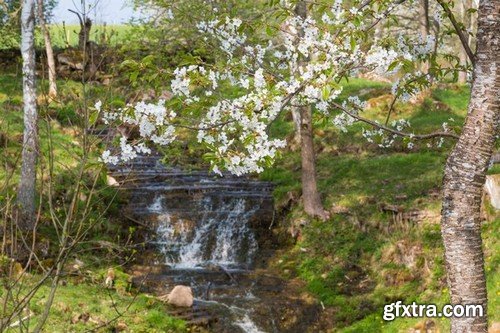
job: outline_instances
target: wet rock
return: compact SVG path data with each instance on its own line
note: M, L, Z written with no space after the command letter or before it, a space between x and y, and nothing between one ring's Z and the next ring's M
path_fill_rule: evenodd
M193 304L193 294L191 288L187 286L177 285L179 286L175 286L168 296L166 298L167 303L168 303L175 306L182 307L191 307Z

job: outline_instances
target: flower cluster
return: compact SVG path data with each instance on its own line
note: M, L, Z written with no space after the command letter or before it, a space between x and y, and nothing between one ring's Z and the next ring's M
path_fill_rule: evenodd
M193 105L203 107L204 113L196 124L198 141L209 147L213 171L217 171L222 167L237 175L253 172L261 172L264 166L275 158L278 150L286 145L284 140L269 138L268 127L280 113L290 111L293 107L312 106L326 115L330 115L331 103L337 99L342 91L342 78L350 76L363 69L386 74L390 67L393 74L402 67L392 65L398 61L414 61L430 53L434 48L434 41L431 37L419 43L401 38L396 45L379 45L375 42L367 53L360 46L365 44L367 24L362 24L363 20L381 20L396 7L390 3L380 14L373 5L346 6L342 0L336 0L329 10L319 19L295 15L292 6L287 0L280 3L285 7L290 6L287 11L288 16L276 30L281 33L272 41L267 40L250 44L242 26L242 20L236 17L223 17L198 23L197 27L205 39L216 43L225 57L222 66L197 64L179 67L174 72L170 87L174 96L182 107ZM149 141L161 145L167 145L175 139L175 129L173 122L177 117L176 113L165 108L164 101L154 104L140 103L115 113L104 112L105 121L119 121L139 128L141 142ZM365 106L357 96L351 96L343 103L344 112L333 115L332 122L343 131L356 120L352 115L360 114ZM110 163L127 160L139 153L147 153L147 148L142 143L133 145L122 139L120 143L121 154L114 156L107 150L101 158ZM393 94L398 97L407 98L417 90L417 85L410 85L410 90L405 89L412 78L404 75L393 87ZM383 133L365 130L363 134L369 141ZM380 145L385 147L393 143L394 137L381 138ZM392 125L398 130L410 125L401 121ZM225 94L228 86L237 90L237 94Z
M138 128L140 139L136 142L130 142L126 136L121 137L119 143L119 152L113 156L110 150L105 150L100 159L105 163L113 164L130 161L135 158L140 154L151 154L151 149L146 146L144 141L150 141L159 145L169 145L175 138L175 129L172 123L176 117L176 112L166 109L164 100L161 100L157 103L150 103L140 102L133 106L130 105L125 108L121 108L115 112L103 112L103 121L107 124L118 122L122 125ZM95 106L98 111L101 107L100 100Z

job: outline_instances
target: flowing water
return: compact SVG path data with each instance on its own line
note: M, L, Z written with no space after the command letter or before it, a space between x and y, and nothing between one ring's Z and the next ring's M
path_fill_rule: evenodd
M158 223L155 237L151 243L155 244L165 257L165 263L173 268L199 268L209 265L223 266L225 268L247 268L251 265L258 247L255 235L248 225L249 220L259 208L257 204L247 209L245 198L229 198L219 206L215 207L211 196L204 197L200 202L193 205L192 209L202 213L197 221L186 220L181 217L176 219L170 212L163 196L159 195L148 209L153 213L158 213Z
M190 323L210 326L210 331L234 333L241 332L259 333L264 332L305 332L304 326L316 316L316 305L305 304L295 297L284 297L285 281L262 268L271 240L271 228L274 223L274 207L272 195L272 184L255 180L230 176L216 177L205 171L186 171L165 167L159 161L159 156L142 156L126 166L109 167L109 175L115 178L128 195L128 202L123 210L123 216L145 227L143 239L146 245L137 262L130 270L141 288L156 294L166 294L176 285L186 285L192 288L195 299L194 307L188 315L181 313ZM292 314L295 322L283 324L284 314ZM301 317L305 309L309 311L307 317Z

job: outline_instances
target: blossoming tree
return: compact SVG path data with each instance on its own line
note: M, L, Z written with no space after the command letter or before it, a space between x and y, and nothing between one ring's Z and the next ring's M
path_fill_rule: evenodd
M283 139L269 137L268 126L281 114L298 109L302 110L303 158L303 169L310 165L309 177L303 177L303 188L312 183L312 190L304 193L306 212L325 218L316 189L312 140L306 139L313 134L309 112L313 109L331 118L334 124L343 130L355 121L364 121L370 125L363 133L370 140L377 136L385 136L380 141L381 146L387 146L399 136L407 136L410 148L413 140L456 135L445 131L424 136L402 131L409 123L403 120L384 125L364 118L362 112L364 105L356 95L341 104L336 100L342 91L341 80L364 70L383 72L406 72L392 87L396 98L405 99L429 83L429 75L414 70L419 62L428 61L434 49L434 40L431 35L427 40L415 40L401 36L380 40L377 44L366 41L374 26L390 17L398 4L386 0L360 2L349 8L339 0L317 19L314 12L309 17L305 10L296 10L300 5L283 3L274 11L285 18L267 26L267 35L259 41L250 41L245 29L256 22L244 22L238 17L218 17L197 23L197 27L207 40L222 51L223 56L216 64L199 61L176 69L170 87L174 96L171 100L150 104L142 102L114 112L104 112L104 118L108 122L116 120L139 127L141 140L134 144L124 139L120 142L121 153L113 155L107 150L102 158L107 162L127 161L138 153L148 153L145 140L165 146L175 140L176 128L192 128L198 131L198 141L206 145L213 172L225 169L237 175L261 171L274 160L279 149L287 145ZM207 110L193 123L192 110ZM383 131L390 132L390 136L383 135ZM316 196L309 206L307 201Z
M393 14L404 1L366 0L345 3L341 0L336 0L333 5L319 1L310 6L310 15L303 9L297 10L302 4L282 1L274 6L275 19L269 23L244 21L236 16L210 14L211 18L198 22L197 28L204 39L220 50L222 55L216 62L206 63L199 59L175 69L170 85L173 98L152 103L141 102L121 109L103 111L103 118L108 124L115 121L138 127L140 138L133 141L121 137L118 152L105 151L101 159L107 163L125 162L140 154L149 153L148 141L163 146L173 142L179 129L193 129L197 134L197 140L206 146L208 159L214 172L220 174L223 169L237 175L260 172L274 160L287 141L269 136L269 127L278 116L300 109L301 127L310 136L310 115L313 111L326 117L342 131L355 122L366 123L363 134L368 141L375 141L382 147L386 147L401 139L410 150L415 141L458 136L443 123L443 130L430 133L414 133L406 119L391 120L392 107L397 99L404 101L441 78L456 72L459 65L459 59L451 54L438 53L435 36L427 35L425 40L411 35L389 34L383 38L371 39L374 27L393 18ZM340 102L338 98L343 89L343 80L363 71L373 71L398 77L392 88L394 100L387 112L387 118L384 124L367 118L363 114L365 105L357 95ZM439 4L462 40L463 32L444 0L438 0ZM259 39L249 35L258 25L265 26L266 34ZM456 275L457 260L448 258L448 271ZM459 304L464 290L456 287L452 299ZM474 262L474 270L482 272L482 262ZM316 208L309 213L325 218ZM314 157L301 155L303 159L307 159L314 164ZM426 73L418 71L425 62ZM473 287L485 290L484 280L482 285ZM102 110L99 102L95 109ZM445 211L444 217L453 213Z

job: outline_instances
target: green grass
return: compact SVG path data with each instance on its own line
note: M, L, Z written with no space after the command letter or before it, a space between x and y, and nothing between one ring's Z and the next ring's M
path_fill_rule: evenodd
M367 143L360 133L366 125L354 124L345 134L333 127L330 121L318 117L315 122L315 147L318 152L317 159L318 186L326 208L342 207L344 214L335 214L326 222L311 221L304 229L301 241L284 254L281 261L276 264L280 271L287 270L289 277L297 276L306 281L308 291L315 295L328 309L332 309L331 318L340 332L404 332L425 319L398 319L392 322L383 322L382 317L383 305L397 300L444 304L448 301L440 230L436 218L418 224L394 220L393 214L380 209L385 205L395 205L405 211L422 210L438 218L441 204L437 191L441 184L446 157L455 141L447 139L441 147L437 147L438 141L417 143L413 149L408 149L404 143L398 142L391 148L383 149L374 144ZM457 133L465 118L469 95L467 86L449 85L435 90L419 105L396 103L391 120L403 118L410 120L414 133L425 133L441 129L444 122ZM274 167L264 172L262 178L276 183L275 195L278 205L284 205L291 197L300 198L300 152L287 150ZM496 240L500 219L496 218L485 224L484 233L486 253L486 266L490 299L489 310L491 321L498 321L500 287L498 269L499 242ZM368 101L388 93L388 85L359 79L349 81L340 98L355 94ZM365 117L385 122L388 104L381 99L364 113ZM288 120L278 119L272 132L276 136L290 138L293 128ZM301 204L297 201L288 216L288 223L307 219L301 210ZM406 252L419 249L413 260L413 266L408 266L399 258L404 255L399 248ZM449 320L433 319L442 331L449 330Z
M110 45L114 45L126 43L128 39L128 35L131 31L131 27L127 25L93 25L91 30L90 39L91 40L100 44L105 43ZM80 29L80 25L70 25L54 24L49 26L53 48L64 48L68 46L78 46L79 33ZM37 33L36 40L37 45L43 46L43 39L40 33Z
M108 289L103 286L105 274L98 272L87 279L96 279L93 283L81 281L77 278L66 278L64 285L59 286L45 327L50 328L50 332L82 332L92 330L99 326L109 322L105 327L96 331L105 332L113 331L118 322L121 325L125 324L128 332L148 332L153 333L168 332L177 333L186 332L186 327L184 321L171 317L166 314L168 306L156 299L142 294L136 295L134 291L129 291L117 285L128 286L129 278L125 273L119 273L115 281L116 289ZM49 291L49 286L43 285L30 302L30 309L34 315L29 323L31 329L35 328L39 316L43 311ZM25 288L36 282L37 275L25 279ZM88 320L78 319L82 315L87 316ZM6 331L8 332L17 332L19 328ZM3 291L0 287L0 298Z

